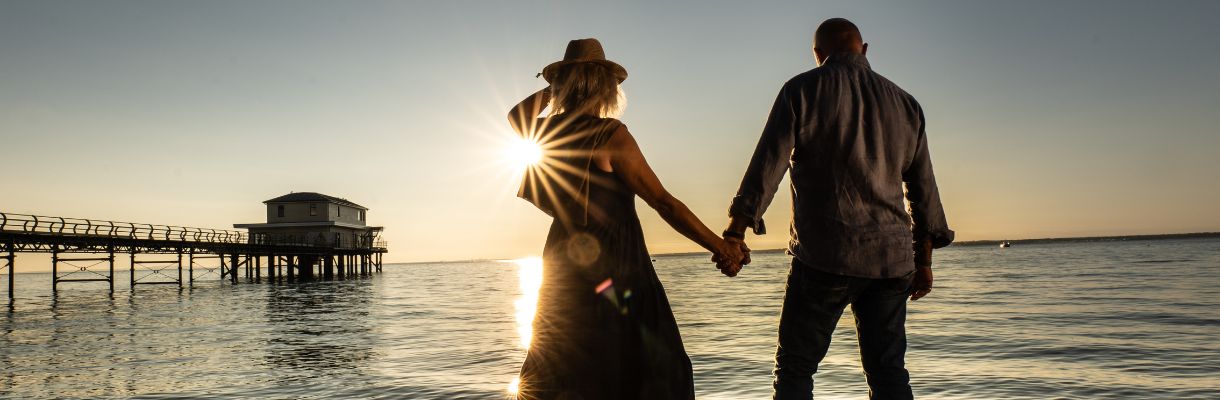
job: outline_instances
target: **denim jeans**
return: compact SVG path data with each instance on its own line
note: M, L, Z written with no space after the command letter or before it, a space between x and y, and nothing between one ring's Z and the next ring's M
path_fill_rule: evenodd
M869 399L913 399L908 372L903 365L906 347L905 328L906 304L913 273L900 278L874 279L843 276L818 271L794 259L789 274L781 315L774 373L774 400L813 399L813 376L827 352L833 332L846 306L850 304L854 313L862 363L869 387Z

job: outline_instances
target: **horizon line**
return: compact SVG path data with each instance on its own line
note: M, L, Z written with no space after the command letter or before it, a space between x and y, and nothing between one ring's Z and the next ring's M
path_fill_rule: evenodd
M1210 231L1208 232L1170 233L1158 234L1140 234L1096 236L1052 237L1016 239L989 239L954 242L949 246L970 246L989 245L1005 241L1013 243L1020 243L1068 241L1098 241L1121 240L1148 240L1190 238L1205 238L1220 237L1220 231ZM434 264L442 264L476 262L510 262L518 258L485 258L483 259L461 259L386 263L386 265ZM650 254L651 257L665 257L703 254L707 251L694 251L692 252L675 252ZM752 251L757 253L786 251L786 248L753 249Z

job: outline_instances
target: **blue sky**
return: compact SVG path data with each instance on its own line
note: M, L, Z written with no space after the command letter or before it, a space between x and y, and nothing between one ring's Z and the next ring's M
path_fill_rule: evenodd
M628 68L626 121L664 184L716 230L723 228L726 210L778 87L787 79L814 66L809 43L816 24L829 17L848 17L862 28L873 68L917 96L927 111L931 148L950 222L962 240L1220 230L1220 116L1220 2L1093 1L713 2L286 1L130 2L3 1L0 7L0 166L6 173L0 191L0 211L211 227L262 220L261 201L292 191L316 191L347 198L370 208L369 223L385 225L393 261L511 258L540 253L549 220L514 195L516 183L501 151L511 134L502 116L510 105L545 84L533 74L560 57L569 39L597 36L611 58ZM641 217L653 252L696 250L641 204ZM776 227L790 219L787 196L780 195L766 218ZM781 247L787 240L782 229L752 240L756 248Z

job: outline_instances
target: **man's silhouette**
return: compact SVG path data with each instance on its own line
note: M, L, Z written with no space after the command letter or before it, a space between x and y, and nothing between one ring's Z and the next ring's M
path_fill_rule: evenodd
M813 377L828 348L832 334L845 306L852 305L863 364L872 399L910 399L912 393L904 363L906 300L923 298L932 288L931 249L949 245L954 234L947 226L930 162L923 111L913 97L871 69L865 57L867 47L854 23L837 17L823 22L815 33L814 52L818 67L794 77L781 88L730 211L731 220L724 237L741 242L748 227L758 234L766 233L762 217L784 175L790 168L794 211L789 252L794 256L783 303L775 365L774 399L812 399Z

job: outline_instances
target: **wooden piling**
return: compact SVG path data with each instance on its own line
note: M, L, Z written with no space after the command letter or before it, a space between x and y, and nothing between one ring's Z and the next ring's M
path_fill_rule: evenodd
M195 263L194 259L195 253L194 249L191 249L188 254L188 282L192 287L194 280L195 276L193 272L193 267Z
M238 254L234 253L230 255L230 269L231 267L230 277L231 283L236 284L238 280L237 276L239 265L239 258Z
M58 245L52 245L52 265L53 293L57 292L58 278L58 269L59 255Z
M115 259L115 251L113 245L109 245L107 248L108 252L109 289L111 296L114 292L114 281Z
M14 292L15 270L15 245L11 240L6 243L6 247L7 253L6 257L8 273L8 296L10 300L13 300L15 296Z
M130 288L134 290L136 283L136 251L132 250L130 253Z

